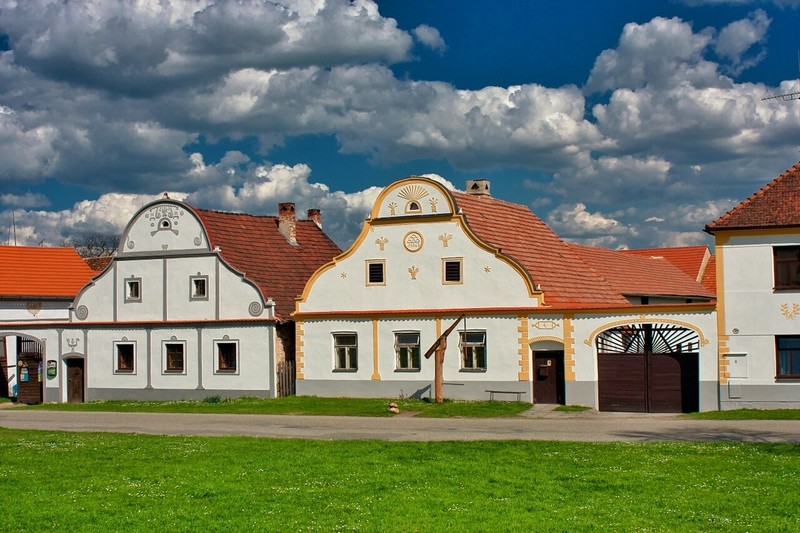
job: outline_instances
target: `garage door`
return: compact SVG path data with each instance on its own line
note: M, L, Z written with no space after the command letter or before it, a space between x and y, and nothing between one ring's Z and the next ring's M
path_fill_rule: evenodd
M680 326L657 324L639 324L610 329L598 336L598 394L599 410L606 411L648 412L689 412L699 410L699 383L698 360L699 340L696 333Z

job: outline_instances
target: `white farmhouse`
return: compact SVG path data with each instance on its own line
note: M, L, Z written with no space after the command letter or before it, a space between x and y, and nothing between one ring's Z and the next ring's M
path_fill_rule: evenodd
M55 361L47 361L43 356L46 338L31 337L23 333L29 328L56 321L67 322L73 297L91 278L95 273L73 248L52 247L0 246L0 398L16 398L23 403L40 403L43 399L45 377L53 374ZM19 327L8 327L4 324L19 324Z
M718 409L716 322L712 292L698 282L703 275L690 276L660 254L637 254L566 244L526 207L492 198L486 180L469 181L466 193L450 191L435 180L410 176L384 188L354 245L313 274L296 306L297 338L297 393L305 395L369 397L431 396L435 364L422 356L453 323L459 322L449 337L444 359L444 394L446 398L477 399L491 398L586 405L605 410L681 412Z
M127 225L111 263L75 296L67 324L14 325L31 338L47 340L45 358L56 366L56 373L45 381L45 401L77 402L94 399L199 399L210 396L273 396L293 393L294 324L289 316L308 276L341 250L322 232L320 211L309 210L309 220L296 220L293 203L280 204L278 217L208 211L166 198L142 207Z
M717 261L720 407L726 409L745 407L771 408L778 407L800 407L800 162L706 227L706 231L714 235Z

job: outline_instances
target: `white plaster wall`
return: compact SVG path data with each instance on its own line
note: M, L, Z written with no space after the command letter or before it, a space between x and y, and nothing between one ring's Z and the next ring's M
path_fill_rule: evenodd
M156 389L195 389L198 385L198 365L197 361L198 345L198 334L196 329L192 328L153 329L151 337L153 373L152 378L152 386ZM166 361L163 342L185 342L185 354L184 373L180 374L165 372Z
M0 301L0 322L19 322L61 320L69 319L69 308L72 303L71 301L58 301L26 300L6 300Z
M115 298L114 294L115 270L112 263L112 268L107 269L83 288L76 297L74 304L75 310L84 305L88 311L85 321L102 322L113 320L114 314ZM75 321L79 322L83 321L74 315Z
M269 353L275 349L271 346L270 335L270 326L253 326L251 327L225 327L205 329L202 334L203 350L203 385L205 389L228 390L270 390L270 364ZM216 371L217 359L214 340L223 340L227 334L227 342L238 341L239 351L238 369L236 373L220 373Z
M774 385L777 371L775 335L800 335L800 316L794 312L800 309L800 291L774 291L773 245L800 245L800 235L734 236L723 246L719 247L723 260L723 274L725 331L720 333L728 336L728 352L735 354L746 353L747 378L734 378L741 385Z
M171 257L166 260L167 275L166 294L167 320L200 319L215 318L216 300L218 296L216 284L216 263L219 259L214 255L203 257ZM198 275L207 277L207 298L191 300L191 278ZM223 291L227 288L222 286Z
M88 334L86 363L87 380L91 388L106 388L143 389L147 384L147 371L148 347L146 331L141 329L126 329L109 330L91 329ZM116 353L115 342L133 342L135 346L135 354L134 373L115 373L116 361ZM156 366L153 370L160 370Z
M303 373L306 379L347 380L372 380L374 372L372 320L310 320L303 323L304 341ZM466 326L467 330L482 330L486 332L486 371L462 371L459 344L459 332L465 328L463 322L449 335L443 369L445 381L466 382L517 380L520 367L518 322L517 317L468 317ZM406 319L385 319L378 322L378 370L381 380L403 381L432 380L434 375L434 359L421 358L421 372L396 371L396 355L394 345L394 333L401 331L419 331L422 355L437 339L435 319L410 318ZM333 333L354 332L358 334L358 372L334 371ZM450 326L457 316L442 319L442 331Z
M300 309L317 311L370 309L374 310L472 308L506 306L536 306L537 299L529 296L529 291L522 276L508 262L477 246L455 221L437 222L410 221L405 223L375 225L353 253L322 273L311 287L306 302L300 303ZM443 258L463 258L462 284L443 284ZM386 285L366 285L366 260L385 260ZM413 229L423 235L424 245L418 252L410 252L403 246L404 236ZM446 248L440 239L441 235L451 235ZM409 272L409 267L419 269L414 280ZM376 240L385 241L383 251Z
M223 264L221 264L219 273L220 279L219 306L221 319L251 318L250 305L254 302L263 305L265 304L264 299L269 298L269 294L262 297L260 291L250 282L243 280L240 275L231 270ZM258 315L266 318L268 312L265 308L262 315Z

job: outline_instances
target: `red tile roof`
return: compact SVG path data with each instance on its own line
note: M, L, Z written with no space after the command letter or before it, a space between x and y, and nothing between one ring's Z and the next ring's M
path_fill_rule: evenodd
M296 220L296 245L289 244L278 228L278 217L218 212L191 207L201 220L207 230L212 248L220 246L222 258L259 287L265 299L272 298L276 304L276 317L286 321L295 308L294 299L301 294L306 282L316 270L342 251L312 220Z
M82 287L96 274L77 253L74 248L7 246L0 246L0 293L0 297L73 298Z
M497 247L521 263L531 275L535 284L540 285L545 295L545 302L550 305L567 304L590 304L627 305L628 301L621 295L613 290L606 280L590 270L569 246L565 243L540 219L525 206L500 200L487 196L477 196L453 191L452 193L473 231L485 241Z
M716 295L716 270L715 261L716 257L715 255L711 255L705 270L701 283L703 286Z
M622 253L650 257L661 258L665 259L680 269L692 278L698 281L702 279L709 258L711 254L707 246L694 246L655 248L620 250Z
M90 257L84 258L87 264L92 270L97 271L101 271L105 269L111 262L113 258L112 256L103 256L101 257Z
M722 230L767 228L781 227L800 226L800 162L776 178L722 216L705 227L705 231L712 233Z
M610 283L615 290L627 295L657 295L677 297L687 297L692 296L712 298L713 294L698 282L696 272L693 277L661 255L643 255L622 251L578 245L571 245L590 267Z
M668 261L643 258L611 250L594 248L565 243L540 219L525 206L500 200L487 196L479 196L453 191L452 195L466 217L468 225L483 240L497 247L518 261L530 274L536 284L540 285L545 295L545 303L554 307L570 308L631 305L624 294L670 295L712 297L711 293Z

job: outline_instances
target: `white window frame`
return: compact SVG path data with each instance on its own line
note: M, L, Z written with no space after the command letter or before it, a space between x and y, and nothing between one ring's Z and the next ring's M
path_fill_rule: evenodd
M124 293L124 299L125 303L138 303L142 301L142 278L132 276L128 278L125 278L123 287ZM134 286L136 289L134 292Z
M187 358L186 341L174 340L164 340L162 343L162 373L169 375L185 375L187 370ZM183 368L180 370L174 370L168 369L168 345L178 345L182 346L182 358Z
M239 340L232 340L227 338L228 337L218 340L214 340L215 373L227 375L238 375L240 368L240 359ZM221 360L220 353L220 345L233 345L235 352L235 368L231 369L227 369L221 368L220 361Z
M485 330L467 330L459 332L459 346L461 371L466 372L486 372L488 365L487 340L487 335ZM467 340L470 335L482 335L482 341L479 342ZM479 359L479 355L476 350L483 348L483 366L478 365Z
M207 301L209 298L209 276L205 275L198 274L196 275L190 276L189 290L190 294L190 301ZM196 292L197 282L203 282L204 292L201 296Z
M399 372L419 372L421 369L421 337L419 331L396 331L394 334L394 343L396 359L395 360L395 370ZM401 342L401 336L416 335L416 343ZM404 352L406 352L405 357L409 365L405 367L401 364ZM413 366L415 358L417 366ZM416 358L414 353L416 349Z
M348 332L332 332L333 359L333 368L335 372L356 372L358 369L358 334L352 331ZM355 340L354 344L341 344L337 341L343 337L348 337L352 336ZM340 349L345 349L345 366L340 366Z
M135 341L122 340L113 342L114 350L114 373L124 375L136 375L136 367L137 347ZM131 346L133 353L132 352L131 369L122 369L119 364L120 360L120 346Z

